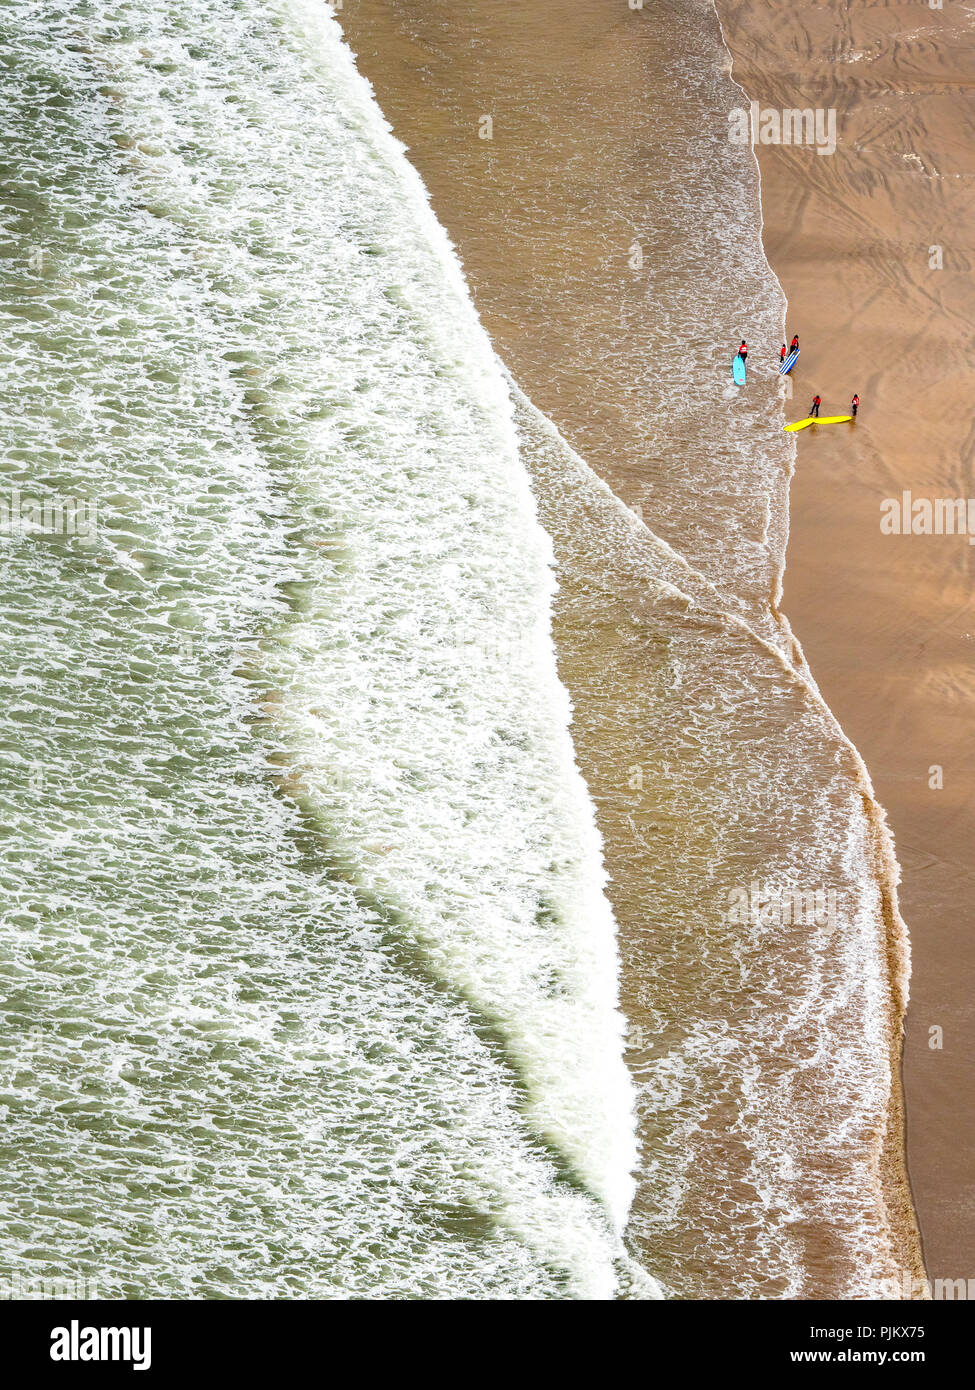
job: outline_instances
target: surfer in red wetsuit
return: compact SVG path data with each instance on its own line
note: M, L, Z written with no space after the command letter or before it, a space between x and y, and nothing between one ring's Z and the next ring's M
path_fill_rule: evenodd
M780 354L780 364L784 361L787 355L787 348L784 342L781 347Z
M794 335L790 345L790 353L799 350L799 340L797 335Z
M856 393L852 396L851 407L851 412L855 419L857 413L860 399L858 394Z
M747 358L748 353L747 344L743 339L737 354L743 361Z
M821 397L817 394L814 398L811 406L809 412L810 417L814 417L818 418L821 402Z

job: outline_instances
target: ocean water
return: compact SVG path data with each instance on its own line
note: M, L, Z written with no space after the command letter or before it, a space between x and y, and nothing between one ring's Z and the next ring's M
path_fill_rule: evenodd
M703 136L738 99L710 4L689 0L656 12L652 45L611 0L580 9L578 23L612 25L617 82L597 101L587 41L564 86L573 119L542 118L547 96L497 56L520 24L529 69L548 35L572 39L564 0L529 6L346 6L342 25L367 71L369 33L389 74L401 54L390 24L433 25L448 62L406 63L405 101L449 172L510 234L465 260L488 336L421 180L379 112L397 116L395 82L372 96L329 9L313 1L77 4L0 6L6 108L0 188L0 524L3 576L2 821L0 1287L83 1280L103 1297L528 1298L877 1296L900 1271L907 1247L889 1163L896 1042L908 963L891 844L861 761L833 719L778 608L795 446L784 434L773 359L786 306L761 250L758 190L751 153ZM831 892L829 921L793 924L763 907L730 917L740 892ZM465 146L456 130L490 90L509 144ZM747 394L731 387L727 341L755 342ZM477 61L461 99L450 88L468 52ZM640 276L625 265L634 238L646 254ZM57 501L74 529L29 505Z
M0 1283L85 1279L100 1297L640 1297L658 1292L620 1241L636 1184L635 1088L624 1062L616 944L592 802L577 767L551 637L552 547L535 513L508 380L475 314L453 252L326 8L309 0L27 4L0 7L5 101L0 179L0 388L3 420L0 493L20 519L0 533L3 763ZM31 509L32 499L63 507L74 527Z

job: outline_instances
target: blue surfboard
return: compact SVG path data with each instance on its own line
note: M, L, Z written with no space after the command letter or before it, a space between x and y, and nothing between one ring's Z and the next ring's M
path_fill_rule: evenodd
M745 384L746 380L746 370L745 361L737 354L733 360L732 369L734 379L737 384Z
M781 364L779 370L780 374L788 374L791 370L800 355L800 350L798 348L789 353L785 360Z

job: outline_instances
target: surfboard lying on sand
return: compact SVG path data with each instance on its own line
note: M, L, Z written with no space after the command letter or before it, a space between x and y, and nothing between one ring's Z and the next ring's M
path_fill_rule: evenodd
M811 425L848 422L853 420L853 415L840 415L842 416L822 417L808 417L799 421L791 423L787 423L783 428L788 431L795 431L803 429Z
M797 348L788 354L780 366L779 370L780 374L788 374L791 370L800 355L800 349Z
M739 384L745 384L746 380L746 370L745 361L737 354L733 360L732 369L735 382Z

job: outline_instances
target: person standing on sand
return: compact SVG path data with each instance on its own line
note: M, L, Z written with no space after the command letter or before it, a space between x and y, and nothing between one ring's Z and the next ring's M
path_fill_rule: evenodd
M790 348L790 353L799 349L799 342L798 335L794 335L791 341Z
M818 418L821 402L821 397L817 394L814 398L811 406L809 412L810 417Z
M851 412L854 418L858 415L857 414L860 399L858 394L854 393L851 403Z
M784 361L787 355L787 348L784 342L781 347L780 354L780 364Z

